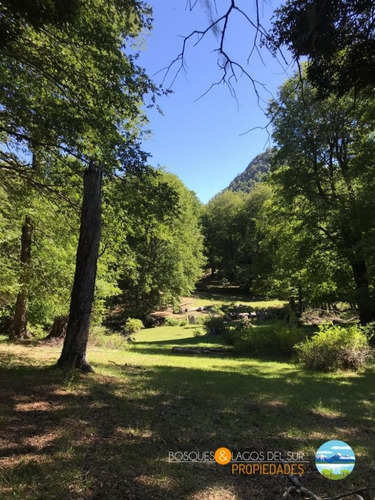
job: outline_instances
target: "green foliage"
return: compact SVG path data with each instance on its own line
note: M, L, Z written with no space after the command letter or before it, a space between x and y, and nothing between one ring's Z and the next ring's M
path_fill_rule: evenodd
M256 326L242 329L238 328L230 333L228 340L234 347L235 352L240 355L253 356L276 356L289 358L295 354L294 346L307 338L308 333L305 329L292 326L286 326L285 323L281 322L273 322L269 325Z
M308 76L323 96L331 92L341 95L353 89L356 95L360 90L373 88L373 77L372 70L374 59L374 32L372 23L373 11L373 2L366 0L349 1L345 0L328 0L324 2L317 0L290 0L276 10L273 29L267 37L271 47L276 50L285 44L297 59L303 56L307 56L309 61Z
M95 326L90 330L90 334L89 341L90 345L107 349L125 349L127 345L126 339L122 336L115 333L111 333L102 326Z
M207 334L210 335L225 335L227 332L229 327L227 323L224 319L225 318L212 316L208 318L207 318L205 322L204 323L204 328Z
M193 331L193 335L195 338L202 337L204 334L204 332L200 331L202 330L196 329Z
M223 307L220 307L216 304L214 304L210 309L210 314L216 314L222 316L223 316Z
M139 319L135 318L128 318L126 322L123 330L126 335L129 335L137 332L144 328L143 322Z
M0 50L6 50L8 44L17 37L22 37L23 28L26 23L31 24L34 28L41 29L47 26L61 26L69 22L74 23L78 16L78 12L81 2L80 0L43 0L36 2L25 0L2 0L0 7Z
M8 175L19 172L32 182L34 174L28 167L30 154L37 150L47 155L71 154L81 159L96 157L96 161L102 161L110 172L139 162L140 155L137 146L139 128L146 122L140 105L148 91L156 90L141 68L136 65L132 41L142 29L150 28L150 11L142 3L125 0L115 1L89 0L80 8L75 22L35 29L31 23L25 23L20 35L11 39L2 53L2 71L0 77L0 100L2 108L0 129L9 148L2 148L1 158L8 168ZM24 151L16 147L22 145Z
M176 318L172 316L166 316L163 325L166 326L182 326L182 327L187 325L187 321L186 319Z
M269 116L273 117L274 137L278 149L274 159L271 178L274 194L272 200L265 205L259 226L265 237L263 241L266 253L272 257L272 269L269 274L272 288L303 302L332 304L339 300L357 303L362 323L373 320L375 315L371 292L374 281L374 243L375 211L374 198L371 194L374 188L374 160L375 146L371 131L374 126L374 99L364 95L357 96L354 107L352 96L320 98L306 76L306 71L303 67L304 85L299 85L299 75L287 81L280 90L278 99L270 104Z
M0 277L0 315L9 313L9 307L15 300L18 290L18 276L19 272L18 265L18 260L16 257L19 245L20 231L17 226L17 222L21 224L20 217L14 214L12 203L10 198L4 190L0 186Z
M272 193L269 187L261 183L248 195L241 192L224 191L211 200L206 206L202 218L203 231L205 238L205 248L208 264L213 272L217 271L219 276L248 289L252 288L259 271L263 257L260 246L261 235L257 229L256 220L263 205Z
M200 204L195 194L187 189L177 177L171 174L154 170L141 177L128 177L125 183L118 187L118 206L127 224L126 230L119 234L119 244L125 257L118 255L118 265L121 275L120 285L127 301L134 300L133 308L141 315L153 309L176 304L180 296L190 294L202 272L203 258L202 251L203 243L199 224Z
M130 0L49 1L36 3L20 0L16 2L3 2L0 7L0 25L11 28L0 39L2 70L0 76L0 202L0 242L0 309L12 314L18 291L25 285L19 263L21 226L26 215L31 218L35 228L31 251L31 263L28 269L28 317L31 322L45 325L52 322L54 316L68 313L78 237L82 174L87 162L94 158L108 174L130 171L134 174L145 170L146 155L139 150L139 138L146 121L142 104L146 95L158 92L143 70L136 65L137 51L135 40L140 32L150 29L150 10L141 2ZM103 316L108 298L121 292L117 285L118 273L115 237L109 235L112 228L109 223L109 203L105 208L103 231L104 240L98 265L95 300L92 321L97 323ZM104 182L104 197L109 189L106 184L114 178L107 176Z
M375 322L371 322L364 326L362 326L362 330L365 334L368 340L370 345L373 347L375 347Z
M266 174L270 171L271 161L274 153L272 149L267 149L265 152L261 153L254 158L243 172L235 177L229 185L227 189L235 192L240 191L245 193L249 193L254 190L257 184L265 180Z
M196 324L200 325L204 325L206 323L207 319L207 317L203 316L195 316Z
M167 316L165 319L164 324L166 326L176 326L180 325L180 320L171 316Z
M44 325L37 324L33 324L31 331L33 338L36 339L40 340L45 338L48 334L48 329L47 331Z
M358 326L343 327L330 324L332 325L320 325L318 333L314 335L311 339L297 345L296 349L298 352L298 361L303 367L314 370L321 371L351 370L356 371L363 367L368 360L372 357L372 352L369 346L365 332Z

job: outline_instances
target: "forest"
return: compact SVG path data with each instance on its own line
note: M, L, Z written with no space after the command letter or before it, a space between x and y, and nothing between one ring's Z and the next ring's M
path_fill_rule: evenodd
M299 498L368 500L374 497L375 434L375 184L374 5L366 0L290 0L275 9L269 31L261 25L257 1L255 18L236 0L222 2L227 10L210 1L202 3L208 19L207 29L195 31L199 42L210 32L216 41L222 84L232 86L238 71L250 78L249 92L258 93L257 82L226 52L227 26L235 14L242 16L255 33L253 50L266 50L276 58L286 49L294 61L293 73L266 102L268 144L228 186L205 203L168 167L155 166L143 143L149 132L148 114L171 90L155 81L138 62L144 33L153 29L152 7L138 0L45 0L38 2L4 0L0 2L0 349L0 498L40 499L160 499L218 500ZM259 456L299 454L304 473L236 475L234 453L251 449ZM315 457L320 446L334 439L355 452L355 469L320 472ZM228 466L215 458L182 464L175 457L179 452L213 453L220 448L232 453ZM197 2L187 2L187 11L197 9ZM183 52L192 35L183 38Z

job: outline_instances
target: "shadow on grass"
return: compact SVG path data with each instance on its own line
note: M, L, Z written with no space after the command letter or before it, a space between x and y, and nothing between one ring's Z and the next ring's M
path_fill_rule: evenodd
M165 499L239 498L264 499L279 498L288 482L282 476L231 476L229 467L222 467L216 464L174 464L168 462L168 452L214 450L223 445L233 450L287 451L307 449L312 466L306 476L308 486L317 491L333 493L372 482L374 453L372 444L375 438L371 403L375 398L375 374L370 372L357 377L341 376L334 378L316 376L298 371L287 365L284 370L249 362L248 366L241 366L241 372L233 371L233 367L219 365L210 371L178 367L152 366L143 370L115 369L118 377L88 376L42 367L24 366L28 358L16 359L8 356L1 361L0 376L2 453L1 490L2 498L12 498ZM312 459L313 453L327 438L346 439L353 448L361 450L361 459L353 472L345 482L345 487L327 481L316 472ZM108 365L93 364L98 372Z
M184 355L186 354L179 354L172 351L173 347L188 347L201 346L207 344L205 347L210 347L211 344L214 347L228 347L227 344L221 336L204 335L200 335L195 337L178 338L174 339L149 341L138 341L132 345L131 350L141 354L164 355L169 356ZM213 353L211 354L205 354L205 357L217 357L218 354ZM230 355L231 349L228 349L228 355ZM224 356L224 354L220 354L220 356Z
M146 341L136 341L135 346L152 345L156 345L162 347L165 345L170 345L172 346L177 345L181 346L188 345L210 344L216 344L225 345L225 341L221 336L205 335L199 335L195 337L178 338L174 339Z

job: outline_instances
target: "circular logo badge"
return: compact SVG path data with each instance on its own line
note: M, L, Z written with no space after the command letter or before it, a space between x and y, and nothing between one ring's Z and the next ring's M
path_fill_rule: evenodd
M321 475L328 479L335 480L343 479L349 475L354 468L356 459L355 460L355 455L351 447L345 442L336 440L332 440L324 443L318 450L315 457L315 463L317 468Z
M217 449L214 456L217 463L221 465L225 465L229 463L231 460L231 454L230 450L224 447L222 447Z

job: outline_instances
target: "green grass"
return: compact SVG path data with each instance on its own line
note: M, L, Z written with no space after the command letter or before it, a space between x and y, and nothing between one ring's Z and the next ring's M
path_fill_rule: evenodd
M239 303L253 308L254 309L279 308L283 307L286 303L277 299L271 300L256 300L252 299L247 295L232 293L234 294L223 295L215 293L203 292L189 297L184 300L185 307L191 308L203 306L214 305L220 306L232 303Z
M2 438L0 489L0 498L55 499L123 498L146 499L279 499L288 484L283 476L234 477L230 475L229 468L213 464L173 464L168 462L168 453L174 451L203 451L225 446L233 450L248 449L260 451L303 451L310 463L305 478L307 487L327 496L373 483L375 424L375 370L358 373L315 374L302 371L292 364L251 359L210 356L203 357L172 355L172 346L222 346L222 341L216 337L193 336L201 327L191 325L187 327L166 327L144 330L135 334L136 343L122 343L120 350L91 345L88 356L97 373L86 376L75 373L65 373L51 367L59 355L60 347L31 343L12 344L3 339L0 343L0 434ZM330 439L347 441L358 456L355 470L343 481L329 481L316 472L313 455L323 442Z

